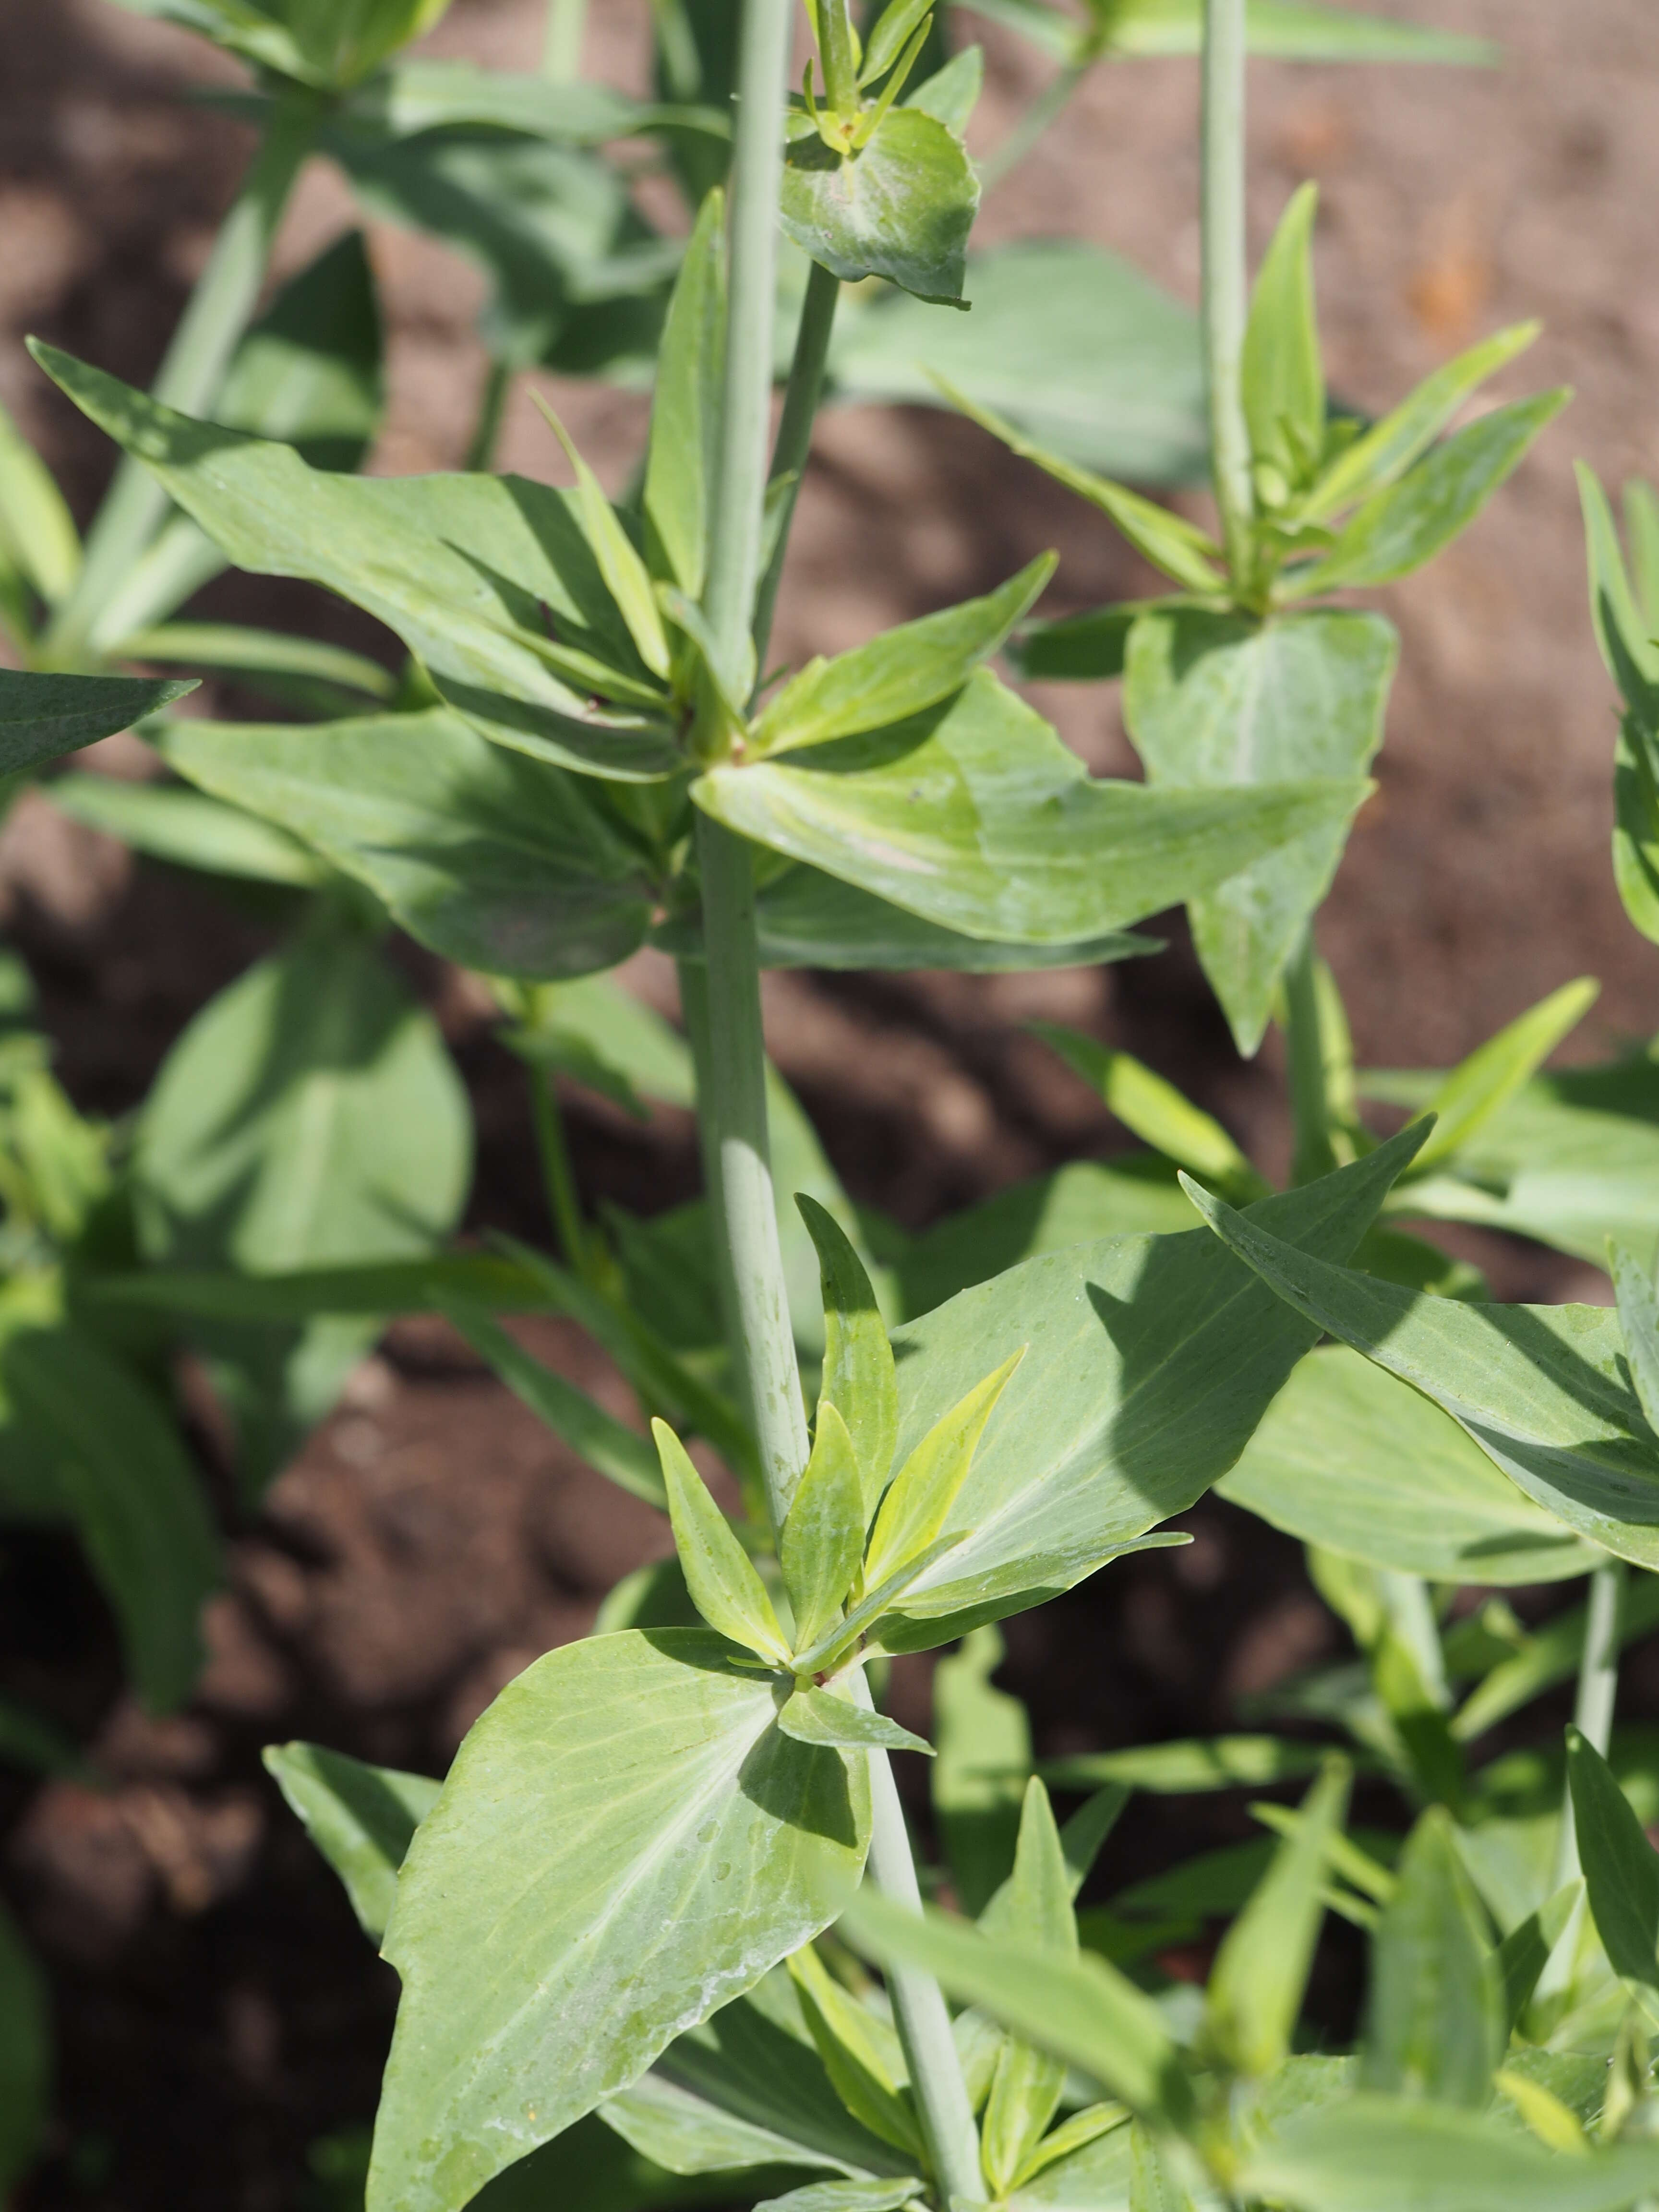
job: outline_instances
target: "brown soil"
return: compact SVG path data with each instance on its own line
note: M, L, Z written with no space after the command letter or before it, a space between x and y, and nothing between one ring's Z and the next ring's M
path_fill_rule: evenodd
M347 1403L232 1541L232 1582L211 1614L211 1665L187 1715L151 1723L122 1694L109 1625L68 1547L9 1535L0 1610L0 1685L49 1707L92 1747L112 1781L102 1791L0 1777L1 1881L52 1969L61 2044L60 2121L33 2212L261 2212L330 2203L307 2161L318 2140L370 2117L395 1993L258 1765L261 1744L303 1734L375 1759L437 1771L494 1690L538 1651L584 1631L617 1574L665 1547L661 1523L583 1470L438 1327L406 1325L355 1378ZM1389 595L1407 647L1381 778L1322 927L1370 1061L1448 1060L1568 975L1597 972L1608 988L1576 1052L1659 1024L1659 966L1623 922L1607 876L1609 697L1588 636L1571 460L1583 453L1608 477L1659 465L1659 306L1644 245L1659 178L1659 47L1639 0L1442 0L1439 21L1503 38L1510 60L1495 76L1259 69L1252 221L1259 240L1300 177L1324 188L1319 260L1332 372L1344 392L1377 406L1486 328L1537 313L1550 329L1510 388L1571 378L1581 398L1477 529L1427 577ZM994 980L774 978L768 989L771 1040L851 1190L913 1225L1060 1159L1111 1148L1121 1133L1020 1031L1045 1016L1126 1042L1218 1109L1270 1166L1285 1152L1279 1071L1236 1063L1188 951L1170 953L1116 971ZM0 395L41 442L84 514L108 468L102 441L41 386L15 340L31 327L136 380L149 374L245 154L236 125L177 107L179 88L216 75L197 43L90 0L0 0ZM1064 552L1055 609L1122 595L1144 580L1083 508L942 415L842 411L824 423L779 625L781 653L831 648L994 580L1047 544ZM1235 1701L1335 1646L1294 1547L1215 1503L1192 1515L1193 1547L1127 1563L1072 1599L1011 1626L1009 1671L1052 1752L1226 1726ZM0 839L6 925L34 964L70 1091L89 1110L126 1111L192 1010L269 941L269 927L26 803ZM1159 63L1100 72L1040 153L987 204L983 237L1089 234L1190 296L1196 277L1193 69ZM456 464L480 376L475 281L436 248L376 228L372 246L392 318L392 414L374 465L392 472ZM473 1088L481 1142L473 1223L544 1236L518 1078L466 990L411 953ZM579 1169L595 1195L649 1212L696 1188L691 1130L678 1115L640 1129L590 1100L572 1099ZM1136 1808L1112 1846L1114 1881L1245 1829L1243 1806L1224 1798ZM458 0L441 43L505 67L533 62L539 0ZM558 394L581 440L620 476L642 416L637 399L580 388ZM211 604L362 640L356 617L295 592L227 579ZM1042 702L1096 766L1128 765L1111 696L1048 691ZM1505 1296L1595 1295L1595 1278L1533 1249L1481 1247ZM347 218L343 187L321 170L305 181L280 256L295 267ZM617 82L637 72L641 9L599 0L591 59ZM1040 79L1030 58L998 39L981 124L988 143ZM531 1340L603 1395L619 1389L575 1334L549 1324ZM507 463L542 469L545 437L521 398L507 422ZM902 1710L926 1715L927 1667L913 1662L898 1686ZM659 999L666 972L647 957L635 979ZM1632 1710L1659 1693L1632 1668Z

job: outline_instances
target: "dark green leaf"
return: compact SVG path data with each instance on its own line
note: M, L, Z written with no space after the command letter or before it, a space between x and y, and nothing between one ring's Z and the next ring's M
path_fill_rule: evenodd
M1572 1813L1591 1914L1610 1965L1638 1996L1650 2018L1659 2018L1659 1857L1605 1759L1577 1728L1568 1729L1567 1741Z
M834 154L815 134L790 146L779 214L785 234L805 252L845 282L881 276L925 301L960 302L965 278L965 247L979 200L979 179L960 141L936 118L915 106L891 106L861 150L844 158Z
M265 1748L263 1761L314 1844L341 1879L363 1931L378 1945L383 1936L396 1894L397 1877L417 1826L439 1796L441 1784L427 1777L374 1766L316 1745L297 1741Z
M0 775L31 769L111 736L199 688L196 680L176 682L122 677L29 674L0 668Z
M7 1911L0 1905L0 2190L9 2193L25 2176L43 2147L48 2118L52 2055L52 2031L45 1979Z
M1450 1817L1437 1807L1421 1816L1400 1861L1397 1884L1374 1938L1360 2082L1364 2089L1483 2112L1492 2097L1492 2076L1508 2037L1503 1986L1480 1908L1460 1860Z
M1577 1880L1561 1888L1510 1931L1495 1954L1503 1999L1502 2016L1509 2033L1512 2034L1553 1951L1574 1917L1583 1892Z

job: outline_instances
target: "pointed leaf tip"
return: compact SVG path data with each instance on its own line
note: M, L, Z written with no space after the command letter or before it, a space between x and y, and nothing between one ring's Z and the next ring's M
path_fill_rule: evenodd
M790 1650L763 1583L675 1433L659 1418L651 1424L661 1462L675 1542L689 1591L699 1611L712 1627L776 1665L787 1666Z

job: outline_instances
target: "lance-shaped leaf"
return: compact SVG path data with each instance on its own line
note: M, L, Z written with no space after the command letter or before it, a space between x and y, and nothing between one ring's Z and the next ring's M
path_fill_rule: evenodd
M0 668L0 775L13 775L81 749L121 731L198 688L196 679L177 682L137 678L25 673Z
M1030 610L1053 574L1057 556L1044 554L993 593L898 627L830 661L817 657L787 684L763 714L751 733L755 750L776 755L862 733L908 719L960 689L976 668L1000 648L1018 621Z
M237 565L252 573L294 576L324 585L387 623L422 662L447 700L500 744L591 774L631 781L672 774L679 752L664 714L597 706L551 672L547 655L572 650L632 688L650 680L580 526L576 497L520 478L489 476L441 476L371 480L311 469L290 447L191 420L54 349L38 346L37 359L94 422L143 464Z
M1060 942L1105 933L1197 895L1306 834L1346 823L1370 787L1356 780L1310 781L1238 791L1155 791L1128 781L1095 781L1042 720L981 669L951 701L895 728L814 749L805 755L711 769L692 788L697 805L740 834L855 884L942 927L1003 941Z
M811 1454L789 1508L780 1538L780 1563L793 1612L797 1647L811 1647L832 1627L862 1563L867 1522L858 1459L848 1428L834 1402L826 1397L818 1408Z
M1343 529L1334 546L1309 568L1297 573L1292 587L1299 596L1379 585L1405 576L1428 562L1463 530L1521 461L1535 438L1568 403L1571 391L1561 388L1498 408L1478 418L1435 447L1402 478L1367 499Z
M1296 1368L1233 1468L1218 1486L1218 1493L1303 1540L1375 1566L1452 1583L1530 1584L1588 1573L1603 1555L1522 1493L1458 1425L1419 1393L1343 1346L1316 1352Z
M892 106L881 118L866 145L846 158L834 153L816 136L798 137L789 148L780 201L780 222L787 237L845 283L879 276L925 301L958 305L963 299L967 240L979 203L980 181L962 143L941 121L915 106Z
M1413 1173L1421 1172L1461 1152L1514 1098L1594 1004L1601 988L1594 978L1582 978L1559 988L1486 1042L1447 1076L1424 1109L1437 1118L1415 1161Z
M1601 1308L1505 1306L1437 1298L1365 1277L1290 1249L1263 1228L1188 1182L1188 1193L1219 1237L1302 1316L1423 1392L1452 1416L1526 1493L1583 1535L1639 1565L1659 1565L1659 1447L1628 1382L1617 1316Z
M1399 645L1392 627L1377 615L1331 612L1261 624L1243 617L1189 610L1145 615L1134 624L1127 650L1124 704L1127 724L1153 786L1246 787L1312 777L1356 777L1365 772L1379 744ZM1190 904L1195 947L1243 1054L1261 1043L1282 971L1329 886L1343 851L1347 823L1341 818L1321 826Z
M1081 1033L1047 1023L1036 1023L1032 1029L1097 1093L1116 1119L1152 1148L1196 1174L1209 1176L1248 1200L1267 1195L1268 1188L1227 1131L1166 1080L1127 1053L1109 1048Z
M6 410L0 407L0 552L19 569L49 607L69 595L81 568L82 548L75 524L54 477Z
M579 975L616 964L641 943L650 916L650 885L640 860L573 776L489 743L453 714L438 710L420 715L362 716L331 724L252 726L180 720L169 725L161 744L170 764L203 789L277 825L376 892L410 934L442 955L486 973L547 977Z
M992 1368L1024 1344L1030 1347L1004 1392L944 1530L960 1545L919 1577L881 1632L888 1648L926 1648L1073 1585L1159 1522L1186 1509L1232 1464L1291 1368L1316 1340L1314 1325L1273 1310L1248 1275L1212 1261L1191 1235L1117 1237L1030 1261L964 1293L896 1333L901 1425L898 1451L903 1455ZM1247 1218L1276 1224L1310 1249L1337 1256L1352 1249L1421 1134L1409 1130L1366 1158L1312 1185L1259 1202Z
M1263 259L1252 297L1242 358L1242 391L1254 463L1277 470L1286 490L1303 478L1322 447L1325 432L1325 393L1313 289L1311 240L1318 200L1317 186L1306 183L1294 194Z
M1659 2023L1659 1856L1605 1759L1576 1727L1567 1733L1568 1768L1573 1817L1591 1915L1613 1970L1624 1980L1652 2023Z
M1182 1795L1243 1787L1261 1787L1319 1774L1327 1754L1321 1747L1261 1735L1234 1735L1188 1740L1109 1752L1082 1753L1042 1763L1043 1778L1060 1789L1091 1789L1111 1784L1156 1795Z
M0 1905L0 2190L9 2191L23 2179L41 2148L48 2119L52 2057L52 2027L44 1977L7 1910Z
M921 2137L913 2107L905 2094L908 2079L903 2055L893 2027L854 1997L829 1974L814 1950L808 1948L787 1962L810 2033L839 2096L853 2117L883 2140L914 2157L921 2152Z
M844 1422L857 1457L862 1510L866 1526L878 1503L890 1472L897 1426L897 1392L892 1350L866 1270L844 1231L827 1211L811 1198L800 1194L795 1202L818 1255L825 1322L825 1347L820 1400L834 1407Z
M902 1462L877 1515L865 1562L865 1579L872 1587L908 1565L939 1537L971 1470L974 1455L987 1424L1026 1351L1023 1346L939 1419Z
M1222 1942L1206 1990L1204 2045L1225 2065L1249 2075L1267 2076L1285 2063L1300 2009L1324 1910L1324 1874L1331 1842L1342 1828L1349 1795L1350 1772L1345 1763L1333 1760L1304 1802L1297 1832L1277 1846L1265 1878Z
M1509 2035L1513 2033L1557 1943L1575 1916L1584 1893L1582 1881L1576 1880L1564 1886L1509 1932L1494 1954L1502 1997L1502 2018Z
M912 1750L932 1757L933 1746L884 1714L853 1703L846 1698L823 1688L797 1689L779 1711L778 1724L782 1732L804 1743L853 1750L878 1748Z
M1659 1436L1659 1295L1651 1263L1645 1266L1626 1243L1611 1239L1608 1257L1632 1381L1649 1425Z
M1008 2028L1095 2079L1137 2111L1166 2124L1185 2126L1192 2112L1191 2090L1161 2014L1151 2000L1104 1961L1090 1954L1066 1960L1004 1939L989 1938L975 1928L932 1910L920 1917L865 1890L842 1918L842 1931L876 1960L912 1963L933 1972L951 1995L982 2008Z
M1401 1858L1397 1881L1373 1940L1360 2084L1364 2089L1483 2112L1490 2100L1494 2072L1507 2039L1503 1986L1480 1908L1459 1857L1453 1824L1444 1808L1432 1808L1418 1820Z
M691 1598L709 1626L763 1657L783 1666L788 1663L789 1648L760 1576L672 1429L659 1419L652 1425L659 1454L677 1550Z
M378 1944L384 1936L396 1893L398 1875L418 1825L436 1802L441 1785L430 1778L372 1765L317 1745L297 1741L265 1748L263 1761L314 1844L342 1881L362 1928Z
M1314 3L1314 0L1248 0L1244 22L1249 52L1293 60L1492 64L1502 51L1491 42L1416 23ZM1137 56L1191 55L1200 52L1203 20L1202 0L1124 0L1108 20L1104 50Z
M1580 1664L1588 1625L1588 1608L1583 1603L1555 1615L1539 1630L1524 1637L1511 1657L1500 1661L1471 1693L1453 1719L1453 1732L1462 1741L1471 1741L1548 1689L1573 1679ZM1659 1626L1659 1583L1640 1577L1626 1586L1620 1611L1619 1638L1621 1651Z
M700 1630L608 1635L550 1652L509 1685L471 1730L404 1864L386 1947L404 1986L376 2129L368 2199L374 2212L457 2212L490 2178L640 2076L677 2035L738 1995L835 1918L858 1881L869 1831L865 1760L800 1745L778 1733L771 1680L729 1664L722 1640Z
M592 471L577 450L556 414L538 393L535 395L538 408L555 434L576 477L575 509L596 563L641 660L653 676L665 680L669 674L669 651L649 574Z
M1072 1908L1073 1885L1045 1789L1035 1777L1027 1784L1013 1871L979 1923L984 1933L1070 1961L1078 1956L1077 1928ZM998 2058L983 2122L982 2148L986 2177L999 2197L1006 2197L1054 2118L1065 2086L1065 2065L1053 2056L1014 2036L1006 2040Z
M663 570L693 600L701 600L706 573L708 516L716 459L725 310L723 195L716 190L704 198L672 295L659 354L643 490L643 511L648 534L653 535Z

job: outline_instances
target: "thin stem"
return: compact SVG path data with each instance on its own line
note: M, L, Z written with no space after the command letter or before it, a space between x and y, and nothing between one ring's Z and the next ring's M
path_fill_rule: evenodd
M485 472L493 469L513 374L509 364L501 357L491 356L480 395L478 410L464 465L468 473Z
M218 236L151 389L155 400L189 415L209 411L258 303L276 230L300 169L314 143L322 109L316 95L296 85L276 94L259 151ZM168 508L168 495L142 462L125 455L118 465L88 538L85 560L75 589L60 611L48 643L56 658L66 658L84 648L95 635L100 613L150 541Z
M1284 988L1287 1072L1294 1130L1293 1181L1301 1185L1331 1171L1337 1164L1332 1138L1326 1051L1317 986L1316 955L1310 927L1285 973Z
M1245 228L1245 0L1205 0L1202 103L1201 302L1202 330L1214 486L1229 565L1236 586L1248 590L1252 564L1251 535L1254 506L1249 434L1242 398L1241 373L1248 301Z
M823 392L828 355L841 288L840 280L820 263L811 263L792 364L770 465L769 482L775 484L786 477L793 479L780 495L782 511L773 517L774 544L758 591L753 629L757 670L763 672L776 600L801 479L809 458L813 425Z
M988 191L1006 179L1028 156L1070 102L1091 70L1095 58L1091 53L1086 59L1066 64L1035 98L980 167L983 188Z
M588 1273L587 1246L562 1111L557 1100L555 1079L550 1072L533 1066L530 1070L535 1129L549 1207L564 1260L575 1273L586 1279Z
M573 83L580 78L586 26L587 0L550 0L543 63L543 74L549 82L562 84Z

